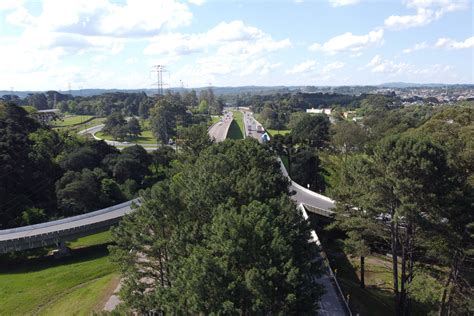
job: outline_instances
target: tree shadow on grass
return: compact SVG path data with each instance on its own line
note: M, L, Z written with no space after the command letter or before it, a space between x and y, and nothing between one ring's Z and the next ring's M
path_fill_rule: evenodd
M243 139L244 137L244 136L238 124L237 124L235 120L233 120L230 125L227 136L226 138L235 139Z
M347 298L349 295L349 303L351 310L354 315L358 314L363 315L382 315L386 316L395 314L393 302L393 296L391 292L370 285L363 289L360 286L360 279L354 266L349 260L343 250L340 239L344 237L343 233L336 231L327 231L320 224L316 231L320 239L327 256L330 262L331 267L336 274L337 279L342 289L343 295Z
M71 249L71 253L70 256L59 258L55 258L51 255L45 254L45 249L40 252L31 252L28 254L22 254L21 256L15 255L4 255L0 256L0 274L5 273L13 274L14 273L23 273L39 271L44 269L56 267L70 264L83 262L101 258L109 255L109 253L107 248L108 244L100 244L83 248L75 249Z

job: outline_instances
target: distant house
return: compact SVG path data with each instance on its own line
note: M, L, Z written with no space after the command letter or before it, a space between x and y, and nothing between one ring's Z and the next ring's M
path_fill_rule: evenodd
M317 109L311 108L306 110L306 113L317 114L322 114L331 115L332 111L333 110L329 108L321 109Z
M356 114L356 111L347 111L343 112L343 116L346 120L349 116L352 116Z

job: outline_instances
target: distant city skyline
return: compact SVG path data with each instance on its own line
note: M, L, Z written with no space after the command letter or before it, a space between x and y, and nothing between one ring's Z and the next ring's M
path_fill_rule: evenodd
M71 1L49 0L38 1L0 0L0 90L68 90L71 83L72 89L104 88L133 89L151 88L156 77L152 72L152 65L165 65L168 72L163 73L163 81L172 87L235 86L313 85L318 86L359 85L375 85L388 82L432 83L474 83L473 72L474 47L472 2L468 0L424 0L378 1L351 0L241 1L168 0L152 1L138 0L134 1L88 0Z

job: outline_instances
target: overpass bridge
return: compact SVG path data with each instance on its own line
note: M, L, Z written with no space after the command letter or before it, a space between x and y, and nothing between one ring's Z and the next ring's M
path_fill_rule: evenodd
M112 226L118 223L123 216L132 211L131 205L138 202L137 198L114 206L88 213L63 219L32 225L12 229L0 230L0 254L37 248L48 246L58 246L65 241L74 239L107 230Z

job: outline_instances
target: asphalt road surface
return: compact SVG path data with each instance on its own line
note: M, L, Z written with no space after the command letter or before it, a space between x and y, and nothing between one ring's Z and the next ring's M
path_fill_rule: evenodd
M261 144L262 142L262 138L261 138L264 132L263 126L257 121L254 118L251 112L247 111L244 112L244 118L243 118L245 129L245 137L251 137L257 139Z
M228 131L233 119L232 112L226 112L223 116L221 120L210 127L208 132L211 138L213 138L216 142L220 142L225 140L227 136Z

